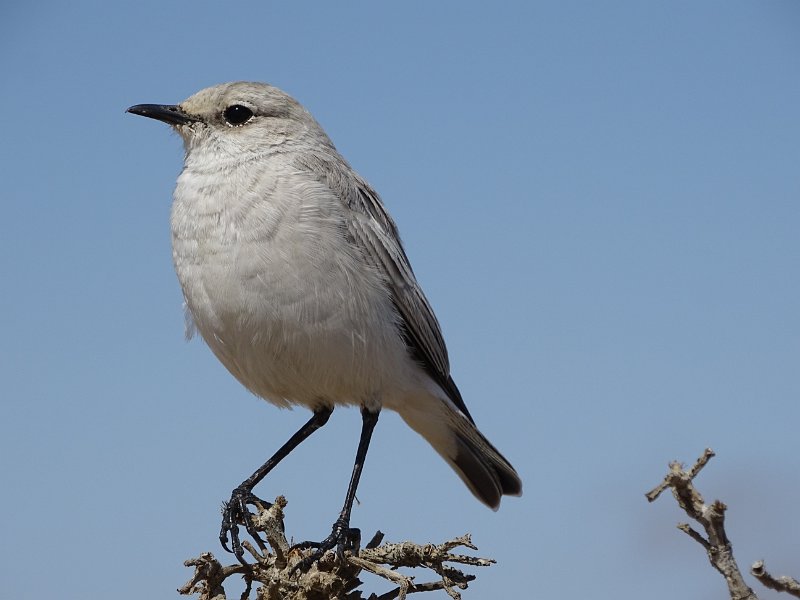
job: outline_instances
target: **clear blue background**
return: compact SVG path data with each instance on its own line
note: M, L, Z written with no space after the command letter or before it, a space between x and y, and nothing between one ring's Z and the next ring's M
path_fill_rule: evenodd
M673 527L683 518L669 495L649 506L642 495L662 478L670 458L691 462L709 445L720 454L697 481L704 494L730 504L728 530L742 568L762 557L775 572L800 575L798 567L800 307L800 5L795 1L441 2L215 3L137 1L6 3L0 11L0 163L2 170L0 337L0 581L6 598L170 598L191 573L181 561L217 546L220 501L307 418L305 411L280 411L245 392L199 341L184 342L180 291L172 270L168 222L171 191L182 160L181 142L165 125L123 113L135 102L175 103L207 85L241 79L269 81L291 92L313 112L355 168L379 190L401 228L409 255L444 328L456 379L477 422L517 467L525 482L525 497L506 499L496 515L475 501L442 461L393 414L381 417L352 520L368 535L380 527L391 540L441 541L468 531L497 566L484 570L465 598L721 598L727 591L698 545ZM341 410L257 489L264 496L287 495L287 528L296 539L321 538L340 509L361 424L356 410ZM389 589L373 579L367 589Z

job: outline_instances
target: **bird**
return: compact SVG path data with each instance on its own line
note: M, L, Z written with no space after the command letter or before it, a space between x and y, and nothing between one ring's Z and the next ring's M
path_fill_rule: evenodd
M503 495L521 496L523 483L514 468L478 429L452 377L448 354L438 321L413 272L395 224L376 191L347 162L309 111L287 93L267 83L238 81L202 89L178 105L136 104L126 111L169 124L184 141L184 166L177 179L170 218L173 262L184 298L187 321L231 374L250 392L279 407L305 407L313 413L307 422L254 473L233 490L223 507L220 543L243 562L239 525L258 539L249 507L268 504L256 496L253 488L298 445L327 422L335 406L359 406L362 419L361 433L344 504L326 539L297 545L315 549L311 562L332 548L339 554L352 547L359 530L350 527L352 507L373 431L382 408L393 410L445 460L479 501L496 511Z

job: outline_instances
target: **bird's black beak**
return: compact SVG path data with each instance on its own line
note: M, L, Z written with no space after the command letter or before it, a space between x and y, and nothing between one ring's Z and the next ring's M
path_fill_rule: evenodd
M173 125L182 125L198 121L199 119L184 112L179 106L175 105L143 104L139 104L129 107L126 112L151 118Z

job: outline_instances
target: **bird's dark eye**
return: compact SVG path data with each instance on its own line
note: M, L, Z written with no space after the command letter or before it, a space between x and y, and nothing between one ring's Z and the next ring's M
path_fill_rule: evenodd
M253 111L245 106L236 104L228 107L223 111L223 117L228 124L236 126L244 124L253 117Z

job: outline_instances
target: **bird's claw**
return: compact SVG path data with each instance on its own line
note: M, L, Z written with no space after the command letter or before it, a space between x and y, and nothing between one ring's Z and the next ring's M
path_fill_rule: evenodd
M360 529L349 527L349 523L338 519L334 524L330 535L320 542L307 541L299 543L293 546L291 550L305 550L311 548L315 548L314 552L294 565L292 572L299 570L307 570L329 550L335 549L337 557L342 561L345 551L357 552L360 545L361 537Z
M221 544L225 550L234 554L241 564L245 564L244 557L244 550L239 537L239 524L243 525L248 533L256 542L260 548L264 548L264 542L260 537L253 521L253 515L248 508L248 504L262 508L269 508L272 504L255 496L251 490L240 486L233 490L230 500L223 505L222 514L222 522L219 537ZM228 545L228 537L230 533L230 549Z

